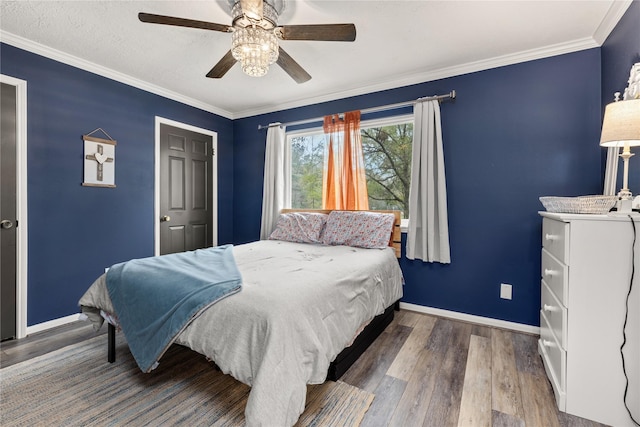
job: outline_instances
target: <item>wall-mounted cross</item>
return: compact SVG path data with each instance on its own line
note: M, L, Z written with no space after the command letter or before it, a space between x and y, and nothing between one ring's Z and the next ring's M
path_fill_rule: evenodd
M97 144L97 152L90 155L86 155L86 159L91 160L95 160L97 163L97 181L103 181L103 163L110 163L114 161L113 158L103 154L104 150L102 144Z

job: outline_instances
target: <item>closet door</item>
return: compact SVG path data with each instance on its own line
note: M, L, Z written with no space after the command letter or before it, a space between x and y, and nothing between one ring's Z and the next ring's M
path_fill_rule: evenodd
M16 139L17 133L16 122L17 118L16 101L17 97L16 87L2 82L0 93L1 100L0 111L1 120L0 127L1 133L0 156L0 253L1 257L0 272L1 279L0 292L1 309L0 314L0 340L15 338L16 334L16 246L17 239L16 232L17 221L16 214Z

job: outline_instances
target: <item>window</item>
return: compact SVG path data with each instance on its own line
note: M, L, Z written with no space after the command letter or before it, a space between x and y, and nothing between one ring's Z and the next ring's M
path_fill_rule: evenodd
M403 219L408 216L408 208L413 132L413 116L409 115L361 122L361 132L370 210L384 210L388 209L401 210ZM322 194L324 159L326 141L322 128L316 128L310 130L290 132L286 135L291 147L291 161L292 187L291 202L293 208L322 209Z

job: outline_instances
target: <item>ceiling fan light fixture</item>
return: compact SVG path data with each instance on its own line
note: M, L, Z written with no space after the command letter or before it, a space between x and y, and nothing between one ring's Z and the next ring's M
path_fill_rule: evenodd
M254 7L250 7L252 2L244 2L246 6L250 6L245 10L240 0L229 0L229 6L231 10L232 20L233 27L247 27L253 25L259 26L266 29L270 29L275 27L279 16L285 8L284 0L267 0L262 2L262 12L260 17L260 12L256 11Z
M241 63L241 67L244 73L250 76L257 77L263 76L267 73L269 66L277 60L279 51L278 44L278 40L274 32L266 30L260 27L248 27L244 28L236 28L233 33L232 38L232 47L231 51L234 58Z
M232 34L232 48L214 66L205 76L209 78L220 79L239 61L243 72L251 76L263 76L268 72L269 66L275 62L291 77L298 83L304 83L312 78L286 51L279 47L279 40L300 40L354 42L356 37L356 29L354 24L345 23L337 24L278 25L278 18L283 10L286 0L227 0L231 9L232 21L230 26L212 22L139 12L138 18L141 22L174 26L202 29Z

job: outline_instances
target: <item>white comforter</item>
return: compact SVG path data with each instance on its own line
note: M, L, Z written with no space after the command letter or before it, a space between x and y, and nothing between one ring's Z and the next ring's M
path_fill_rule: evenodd
M234 247L234 256L243 279L242 291L219 302L196 318L175 340L214 360L223 372L252 387L245 411L247 426L292 426L304 410L307 384L324 383L329 364L352 340L361 327L402 296L402 275L392 249L377 250L338 246L326 246L273 241L260 241ZM83 306L96 307L109 312L113 310L109 301L103 276L95 282L79 302Z

